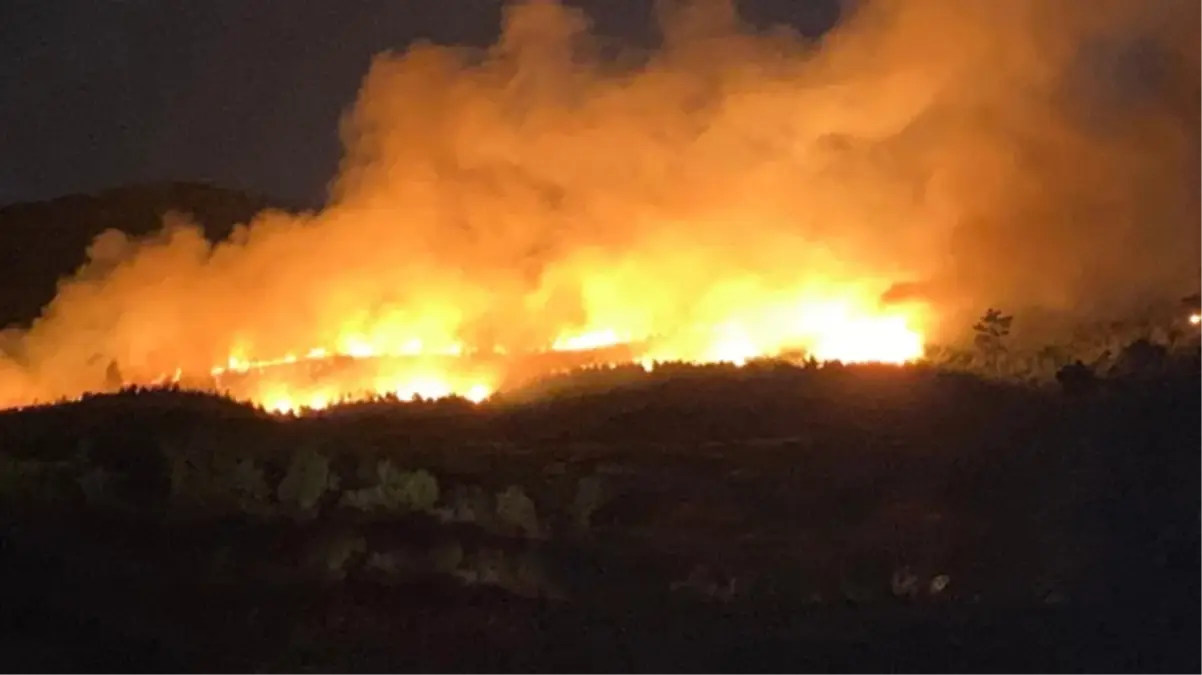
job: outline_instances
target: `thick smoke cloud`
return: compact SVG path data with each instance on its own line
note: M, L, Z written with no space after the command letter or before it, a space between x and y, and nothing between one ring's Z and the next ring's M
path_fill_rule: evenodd
M0 367L0 401L73 394L102 385L109 362L144 378L176 368L200 373L234 353L272 356L393 333L417 336L425 344L544 346L571 329L606 326L633 336L712 319L798 286L925 303L932 338L988 305L1081 313L1107 310L1197 286L1199 262L1199 7L1193 0L868 0L816 43L782 30L751 31L728 2L666 3L661 7L664 41L656 52L602 60L585 15L555 2L529 1L506 9L501 38L486 51L424 44L376 58L342 127L346 153L327 208L316 214L265 213L214 247L181 217L170 216L161 235L144 242L107 232L93 244L89 260L27 333L10 335Z

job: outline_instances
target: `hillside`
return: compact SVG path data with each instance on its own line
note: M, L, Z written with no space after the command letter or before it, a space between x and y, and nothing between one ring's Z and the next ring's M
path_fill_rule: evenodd
M94 237L106 230L115 228L134 235L147 234L159 229L163 213L173 210L192 214L204 227L210 239L225 237L235 224L246 221L264 208L278 205L264 197L200 183L175 182L115 188L92 194L76 194L45 201L16 204L0 207L0 326L29 323L54 296L57 280L74 272L84 261L87 248Z
M923 367L688 367L631 375L624 384L602 387L582 373L539 400L375 402L302 418L275 417L214 397L178 391L131 391L0 416L0 628L9 663L55 671L352 672L884 672L1081 671L1198 672L1198 359L1191 357L1154 372L1105 378L1091 391L1036 389Z

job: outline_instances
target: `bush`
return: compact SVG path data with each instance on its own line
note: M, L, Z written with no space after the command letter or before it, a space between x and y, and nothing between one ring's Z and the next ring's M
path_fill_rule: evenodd
M422 469L410 472L400 470L388 460L382 460L376 466L376 484L370 487L345 492L339 502L344 506L361 511L384 510L390 512L431 512L440 497L439 483L434 475Z
M30 486L29 478L31 473L29 463L14 459L5 455L0 455L0 498L4 501L16 501L23 497Z
M387 552L374 552L368 555L365 565L369 569L391 576L403 577L409 575L426 575L430 574L458 576L458 570L465 557L464 550L460 544L452 542L432 547L424 551L395 550Z
M266 505L271 495L271 489L267 481L263 470L253 459L245 458L218 465L218 475L227 478L223 482L238 501L243 510L247 510L253 505Z
M310 517L315 516L317 507L322 497L329 491L337 488L337 476L330 469L329 460L314 450L304 449L294 455L280 484L277 491L279 502L299 515Z
M76 482L87 503L93 506L105 503L111 499L109 491L111 484L111 477L107 471L100 467L94 467L86 470L76 478Z
M345 579L353 562L361 558L367 551L366 540L362 537L350 532L337 532L329 535L317 537L311 545L306 555L307 566L311 573L315 572L328 580L339 581Z
M500 526L511 533L519 533L528 538L538 538L542 536L534 502L527 496L521 487L511 485L503 492L497 494L497 519Z
M71 467L64 463L52 463L21 460L0 454L0 503L48 505L62 502L75 492L77 486L71 486Z
M442 511L443 519L450 522L471 523L488 530L495 528L495 518L494 497L479 486L465 486L459 485L452 489L448 498L448 507Z
M586 476L578 483L577 488L570 512L575 529L581 533L587 532L591 524L591 516L609 500L605 484L599 476Z
M452 574L463 583L469 585L494 586L521 597L562 599L566 597L563 588L556 581L535 551L507 551L496 549L480 549L462 559L462 565Z
M192 506L221 512L234 511L264 515L272 511L270 500L272 491L266 479L263 469L252 458L239 458L230 453L193 447L169 451L171 494L174 501Z

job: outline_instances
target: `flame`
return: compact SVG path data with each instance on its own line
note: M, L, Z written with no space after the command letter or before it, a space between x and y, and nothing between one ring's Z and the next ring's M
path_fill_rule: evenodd
M869 294L826 287L794 293L729 294L710 304L706 315L719 319L672 325L637 333L629 328L638 324L637 313L609 312L604 315L613 325L589 325L573 330L561 330L545 349L512 349L503 345L470 348L462 340L425 340L391 321L380 325L356 323L334 332L333 346L308 347L265 358L254 354L248 341L238 341L220 364L207 370L208 381L198 382L179 366L153 377L127 376L125 385L160 385L170 383L221 392L274 413L291 415L326 409L339 403L385 397L403 400L460 397L477 404L485 401L519 370L520 357L543 354L586 354L620 347L626 349L622 358L651 371L658 362L723 363L742 366L750 360L800 352L824 362L906 364L924 356L923 315L917 307L879 307ZM21 406L36 401L14 401Z
M581 353L621 346L629 348L629 360L651 371L657 362L724 363L742 366L752 359L777 356L786 351L799 351L825 362L905 364L923 358L924 336L914 325L921 317L913 311L881 310L853 297L811 297L775 305L772 298L741 297L728 308L728 319L714 323L686 326L670 333L636 335L611 327L588 327L575 331L563 331L544 351L551 353ZM459 341L431 349L418 338L398 336L390 344L385 330L375 330L370 335L348 332L333 349L319 347L268 359L251 359L240 349L211 371L216 389L284 415L324 409L338 403L391 395L402 400L460 397L477 404L488 399L513 367L514 357L507 348L496 346L490 350L469 350ZM335 369L310 381L298 374L297 366ZM491 364L480 363L480 354L494 358Z
M59 400L124 384L168 384L222 392L279 411L300 411L373 396L486 398L542 372L598 362L724 362L737 366L761 358L802 353L824 361L905 363L922 357L924 342L989 303L1056 310L1115 291L1133 299L1196 282L1196 184L1178 178L1196 171L1194 108L1197 3L1056 3L1037 0L857 3L818 41L744 21L732 0L662 3L655 48L615 54L577 3L542 0L504 3L497 41L483 48L422 43L375 57L339 130L345 149L323 209L302 214L268 210L239 225L219 243L186 216L167 216L161 231L140 239L109 230L93 240L84 263L27 330L0 331L0 406ZM1133 105L1110 105L1135 45L1168 65L1155 84L1117 92ZM1163 236L1141 236L1153 220Z
M557 339L550 349L557 351L575 351L595 349L612 346L623 342L611 328L577 334L567 334Z
M803 353L821 361L908 363L923 357L925 343L959 308L980 306L996 292L1060 302L1063 288L1077 288L1080 265L1055 265L1082 212L1120 219L1154 186L1157 193L1196 158L1156 118L1107 143L1073 129L1077 106L1062 111L1059 70L1071 50L1027 36L1027 14L1008 3L883 3L853 14L821 47L747 29L718 3L695 3L698 14L665 12L664 46L650 58L612 63L590 45L586 17L562 2L528 2L506 7L499 42L480 52L425 44L375 59L341 128L346 151L325 208L312 213L263 212L215 244L187 217L167 218L162 231L140 240L109 231L94 240L86 262L27 331L0 337L0 407L58 400L125 385L167 384L219 392L289 414L378 396L485 400L544 372L597 363L728 363ZM1081 239L1116 242L1113 259L1128 262L1125 236L1100 237L1095 227ZM999 249L1025 265L992 266ZM889 290L909 282L920 288L902 300ZM1125 221L1114 220L1106 233L1124 232Z
M1194 313L1189 316L1189 323L1196 326L1202 323L1202 314Z

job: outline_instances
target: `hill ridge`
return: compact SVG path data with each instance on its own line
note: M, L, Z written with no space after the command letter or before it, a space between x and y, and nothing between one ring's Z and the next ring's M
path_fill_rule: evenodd
M264 209L279 208L293 210L293 206L266 196L201 181L168 181L159 183L139 183L64 195L46 200L22 202L0 206L0 326L26 325L38 316L42 308L54 297L59 279L74 273L85 260L87 248L94 238L105 230L117 229L134 236L145 236L161 228L163 215L171 210L188 213L201 225L209 240L219 240L228 235L235 224L247 222Z

